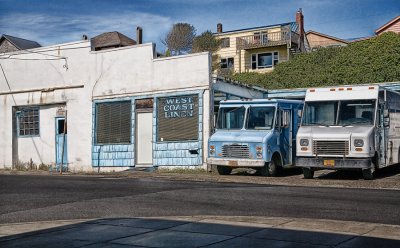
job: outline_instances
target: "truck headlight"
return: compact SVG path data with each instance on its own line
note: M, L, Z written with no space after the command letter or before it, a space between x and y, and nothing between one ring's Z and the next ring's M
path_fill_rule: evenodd
M308 146L309 144L309 140L307 139L300 139L300 146Z
M357 147L363 147L364 145L364 140L360 139L355 139L354 142L354 146Z
M212 145L208 148L211 148L209 150L209 154L212 156L216 155L215 154L215 147L216 146Z
M256 146L256 155L258 159L261 159L262 157L262 146Z

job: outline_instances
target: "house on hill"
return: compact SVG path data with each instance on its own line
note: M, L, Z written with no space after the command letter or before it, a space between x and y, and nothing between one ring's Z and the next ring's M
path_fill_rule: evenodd
M382 26L376 30L375 29L375 34L378 35L380 35L386 32L391 32L400 33L400 15L399 15Z
M272 70L276 64L288 60L298 53L304 52L308 50L308 44L304 30L304 18L301 8L296 12L296 21L278 24L228 31L223 31L221 22L217 24L217 32L213 35L222 42L221 47L216 53L220 64L220 72L234 72L238 73L245 72L268 72Z
M38 42L21 38L16 37L4 34L3 34L0 39L0 53L15 52L13 51L23 50L41 47L41 46Z
M326 47L341 46L345 46L350 42L346 40L345 40L335 37L321 33L311 30L306 33L306 36L309 43L310 47L311 50L315 50L319 48Z

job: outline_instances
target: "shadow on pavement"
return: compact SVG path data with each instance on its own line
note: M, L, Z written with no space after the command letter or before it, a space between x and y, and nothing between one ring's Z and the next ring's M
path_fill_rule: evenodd
M120 218L116 219L101 219L70 225L0 238L0 247L58 247L126 247L245 247L291 247L295 248L310 247L338 247L342 248L353 247L379 247L396 248L400 247L400 240L378 238L362 236L313 231L306 231L275 228L265 225L254 225L236 222L211 223L192 221L165 219L131 218Z
M362 175L361 170L341 170L337 171L329 171L323 174L318 176L318 178L323 179L328 179L349 180L358 180L363 179ZM377 179L385 178L394 176L400 174L400 164L396 164L396 165L389 166L378 170L374 172L374 178Z
M261 176L259 172L259 171L252 169L240 168L238 169L234 169L231 174L231 175L242 176ZM295 167L293 168L283 169L279 170L277 177L284 177L298 175L302 174L302 169L297 167Z

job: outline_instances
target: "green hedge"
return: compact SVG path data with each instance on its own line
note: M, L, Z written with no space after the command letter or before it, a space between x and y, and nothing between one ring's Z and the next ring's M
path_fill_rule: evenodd
M349 44L348 46L340 47L322 48L314 52L300 54L296 56L289 61L278 64L272 72L264 74L254 73L246 73L234 74L232 78L238 81L264 87L268 89L291 88L301 88L323 86L351 84L363 84L400 81L400 34L389 32L370 39Z

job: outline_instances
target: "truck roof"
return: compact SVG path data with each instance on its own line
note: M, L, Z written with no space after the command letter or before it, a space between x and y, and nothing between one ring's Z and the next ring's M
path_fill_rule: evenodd
M333 87L315 88L311 88L307 89L306 94L305 101L319 101L340 100L375 99L377 99L380 88L378 85L369 85L365 86L343 86Z
M278 99L277 99L248 99L244 100L223 100L219 103L222 104L269 104L284 103L303 104L303 101L299 100Z

